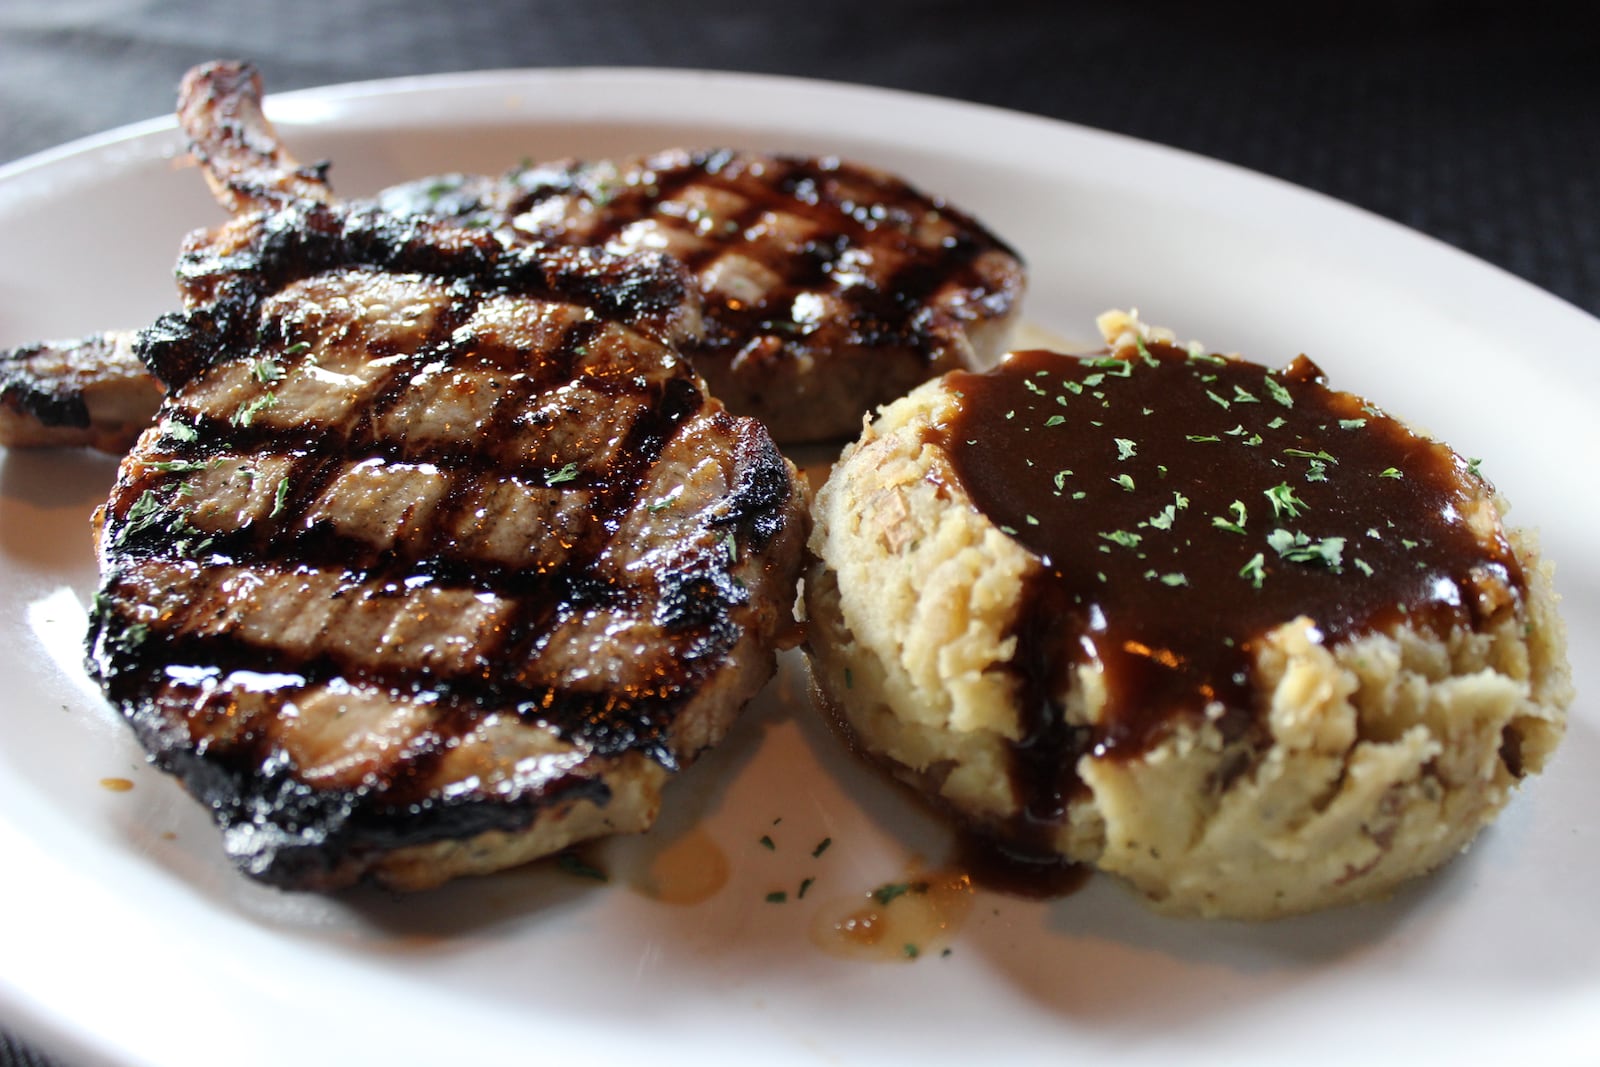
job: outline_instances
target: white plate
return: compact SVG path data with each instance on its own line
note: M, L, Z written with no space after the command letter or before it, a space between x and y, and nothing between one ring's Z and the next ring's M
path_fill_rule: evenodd
M946 832L838 749L811 712L791 661L730 741L676 784L663 828L607 849L608 886L537 867L410 898L289 896L248 883L225 865L206 815L152 769L79 669L79 638L94 579L86 517L109 483L111 463L83 455L13 455L0 460L0 670L5 680L0 786L0 1016L77 1064L596 1062L761 1063L1295 1063L1590 1060L1600 1048L1600 849L1592 813L1600 808L1600 714L1581 697L1562 753L1465 857L1389 902L1266 925L1161 920L1105 879L1049 904L982 895L951 949L904 964L843 961L814 947L807 930L823 907L946 857ZM407 80L282 95L268 109L300 157L333 159L336 186L348 195L444 169L498 171L527 156L608 155L687 143L837 153L894 169L972 209L1022 248L1033 268L1030 319L1065 336L1085 336L1098 309L1133 304L1187 336L1278 364L1306 350L1334 376L1478 456L1559 564L1581 694L1596 680L1586 654L1600 643L1600 576L1590 544L1600 518L1594 463L1600 452L1600 323L1520 281L1398 227L1282 184L1168 150L1025 116L883 91L754 77L643 71L540 71ZM182 233L220 218L165 120L121 131L0 169L0 345L144 323L174 303L169 270ZM708 903L671 907L630 888L628 872L668 847L720 849L732 874ZM129 792L102 789L101 778L128 778Z

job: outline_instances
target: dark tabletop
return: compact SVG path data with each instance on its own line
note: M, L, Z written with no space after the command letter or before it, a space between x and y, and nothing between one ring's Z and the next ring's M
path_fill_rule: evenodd
M686 67L778 73L895 87L1008 107L1098 127L1220 158L1327 193L1429 234L1512 272L1596 315L1600 309L1600 33L1583 5L1427 0L1383 2L1053 4L989 0L812 0L772 7L748 0L91 0L0 0L0 164L90 133L169 112L182 70L206 58L243 57L256 61L273 91L378 77L487 68L604 65ZM0 1031L0 1067L48 1063Z

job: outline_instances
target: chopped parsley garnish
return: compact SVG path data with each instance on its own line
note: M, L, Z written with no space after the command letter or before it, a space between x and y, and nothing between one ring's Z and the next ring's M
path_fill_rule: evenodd
M148 638L150 630L147 624L141 622L132 624L121 630L115 637L113 642L120 651L131 654Z
M217 464L217 460L170 460L151 463L150 468L163 473L190 473L206 469Z
M1336 572L1342 568L1342 552L1346 538L1334 536L1314 541L1302 532L1293 532L1277 527L1268 536L1268 543L1282 558L1294 562L1323 564Z
M1279 483L1278 485L1263 491L1272 505L1275 516L1299 517L1309 507L1295 495L1295 490L1286 483Z
M1241 386L1235 384L1234 391L1233 401L1237 403L1260 403L1260 399L1250 393Z
M1135 455L1137 447L1136 442L1125 438L1113 438L1118 450L1118 461L1129 459Z
M1293 408L1293 398L1289 390L1268 373L1264 380L1267 391L1274 401L1287 408Z
M907 958L914 959L919 957L921 951L919 946L914 943L905 943L903 950L904 954Z
M280 479L275 492L274 503L268 517L277 517L284 509L286 501L290 491L290 480L285 477Z
M1221 437L1214 435L1196 435L1193 434L1185 436L1188 441L1196 443L1210 443L1221 442Z
M168 420L164 426L165 432L176 440L187 443L192 443L198 439L198 433L195 428L184 423Z
M558 470L546 473L543 480L548 488L559 484L575 480L578 475L578 464L574 462L569 462Z
M157 524L164 506L153 490L146 489L135 501L128 511L121 537L126 538Z
M263 411L274 406L277 402L276 394L271 391L267 391L247 402L238 409L232 417L231 421L235 426L246 427L251 425L258 414Z
M814 884L815 879L811 877L803 879L798 888L796 895L797 899L804 899L809 889Z
M832 842L831 837L824 837L813 850L811 854L813 858L818 858L831 846Z
M1399 479L1403 477L1402 472L1393 467L1389 467L1380 473L1379 478Z
M560 869L567 873L580 877L603 882L608 880L604 872L586 862L573 852L565 851L557 855L557 863Z
M1247 510L1243 502L1235 499L1230 506L1230 510L1235 518L1231 521L1220 516L1213 516L1212 525L1217 528L1240 534L1245 534L1244 524L1247 518Z
M1142 535L1122 530L1117 530L1110 532L1100 532L1098 536L1120 546L1130 548L1136 547L1142 539Z
M1341 429L1353 430L1362 428L1366 425L1367 419L1365 418L1338 419L1338 424Z
M1115 477L1111 480L1127 491L1135 491L1135 485L1134 481L1130 475L1124 473Z
M1160 581L1169 587L1186 586L1188 583L1186 576L1180 572L1175 572L1166 574L1160 576Z
M1227 409L1231 407L1230 402L1213 391L1209 389L1205 391L1207 396L1223 408Z
M776 851L776 846L771 837L767 835L762 835L759 840L760 844L769 851Z
M1067 421L1065 417L1057 414L1049 417L1044 424L1047 427L1053 427L1061 425Z
M766 902L772 904L784 904L787 900L787 892L782 890L778 890L767 893L765 897Z
M1480 466L1482 462L1482 458L1470 457L1467 466L1467 473L1471 476L1480 478L1483 477L1481 471Z
M1177 504L1168 504L1161 512L1147 520L1144 525L1159 530L1167 530L1171 528L1175 520L1178 508Z
M1265 578L1264 559L1264 554L1258 552L1239 570L1238 575L1250 580L1254 588L1258 589L1262 587Z
M250 364L252 376L259 382L266 384L272 384L278 382L285 376L285 372L280 364L271 358L258 360L253 360Z
M911 893L922 894L928 891L929 885L925 882L913 882L911 883L892 883L883 885L872 891L871 898L880 905L886 905L901 896Z

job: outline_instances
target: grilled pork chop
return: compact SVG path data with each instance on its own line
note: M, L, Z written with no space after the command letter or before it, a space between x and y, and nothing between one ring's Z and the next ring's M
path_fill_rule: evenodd
M500 241L491 230L346 204L277 181L289 167L205 119L190 126L226 203L245 213L216 232L193 238L180 264L187 307L141 334L139 352L169 391L156 420L125 459L96 531L103 581L91 614L90 667L152 755L215 814L228 853L247 873L278 886L330 890L365 878L406 890L521 863L593 836L648 827L666 779L719 737L773 670L775 644L787 633L805 523L804 490L759 423L727 414L669 342L694 333L693 293L668 259ZM233 66L200 69L185 84L185 103L249 74Z
M734 412L762 418L779 443L799 443L853 437L864 412L949 369L985 369L998 359L1020 306L1025 272L1016 254L975 219L886 173L830 158L803 158L742 152L677 150L625 162L566 162L518 169L498 179L459 173L409 182L381 192L375 201L386 213L447 218L487 227L513 225L522 238L598 247L617 252L666 251L688 266L706 307L705 334L686 350L717 396ZM197 147L218 198L234 209L300 201L330 201L323 167L295 163L260 114L259 86L246 75L214 75L208 95L185 98L185 125L219 131Z
M675 150L628 162L563 163L526 169L507 177L513 196L503 207L520 231L539 237L619 251L664 250L688 266L706 303L706 335L686 351L729 409L761 418L781 443L839 439L858 433L863 414L949 369L985 369L999 358L1021 302L1024 274L1017 255L974 219L886 173L832 158L802 158L729 151L692 152Z

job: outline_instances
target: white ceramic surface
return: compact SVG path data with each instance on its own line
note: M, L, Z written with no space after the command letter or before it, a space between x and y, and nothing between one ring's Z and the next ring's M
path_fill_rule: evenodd
M1272 180L1124 138L984 108L876 90L777 79L683 72L586 70L490 73L338 87L275 97L268 110L301 159L331 158L336 188L349 195L441 170L499 171L526 157L617 155L673 145L727 145L837 154L888 167L972 210L1019 247L1033 269L1028 318L1059 335L1088 336L1097 310L1128 305L1207 344L1275 364L1307 351L1331 376L1477 456L1558 564L1581 692L1564 750L1465 857L1388 902L1261 926L1161 920L1108 880L1045 904L982 894L949 953L898 964L842 961L817 949L807 931L821 909L948 856L947 832L847 755L813 715L793 659L728 742L673 786L661 828L603 849L607 886L537 867L402 900L364 891L332 899L282 894L247 882L224 863L207 815L153 769L83 675L78 644L95 579L86 520L111 480L111 461L78 453L0 455L0 1017L75 1064L622 1063L682 1064L1097 1063L1596 1062L1600 1057L1600 830L1600 722L1590 650L1600 644L1600 569L1585 531L1599 530L1600 323L1537 289L1407 230ZM169 272L182 234L220 219L168 121L153 121L0 168L0 345L143 324L175 303ZM630 887L634 873L665 849L709 842L730 861L728 884L702 905L667 906Z

